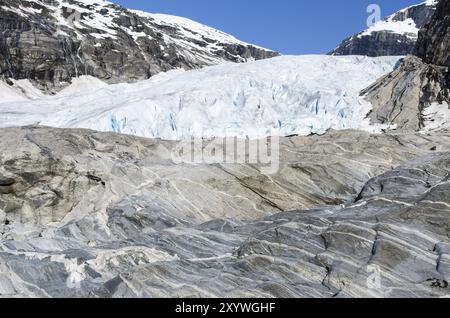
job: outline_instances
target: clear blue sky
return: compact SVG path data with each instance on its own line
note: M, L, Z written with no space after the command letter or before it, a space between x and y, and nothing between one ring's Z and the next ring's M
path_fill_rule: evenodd
M410 5L420 3L424 0L111 0L117 3L132 9L139 9L150 12L172 14L186 17L229 33L242 40L269 48L285 54L315 54L326 53L334 48L345 38L365 28L368 15L366 11L368 5L374 3L380 5L383 17Z

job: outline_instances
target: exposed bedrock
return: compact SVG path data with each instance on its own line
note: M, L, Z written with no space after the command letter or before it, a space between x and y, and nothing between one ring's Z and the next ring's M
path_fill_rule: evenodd
M429 64L424 63L420 58L413 56L408 56L398 68L361 92L373 105L373 109L369 116L373 122L395 125L396 129L402 131L419 131L425 127L423 111L433 103L443 104L448 103L449 100L447 79L448 67Z
M375 135L353 131L330 132L323 136L282 138L280 172L271 176L261 175L257 166L228 164L220 165L174 165L169 154L177 143L81 130L66 130L38 127L0 129L0 168L0 296L80 297L174 297L178 296L229 297L400 297L437 297L449 295L448 285L450 269L449 212L450 135L446 132L429 134L397 134Z
M339 204L355 196L367 180L413 157L429 152L431 148L447 149L450 144L450 137L445 133L430 136L420 135L373 135L355 131L331 132L323 136L285 138L281 140L280 169L275 175L262 175L257 165L241 164L175 164L172 157L177 142L144 139L130 136L81 130L57 129L38 127L1 129L0 149L5 149L0 156L0 208L7 213L9 222L31 223L45 226L54 222L59 222L73 214L91 212L103 213L114 203L124 204L142 202L143 207L183 220L202 222L221 217L244 219L252 219L272 213L297 209L305 209L330 204Z
M449 79L450 53L450 6L449 1L444 0L439 2L436 12L430 23L420 30L415 56L408 56L399 68L381 79L361 93L373 104L373 111L370 115L374 122L394 124L399 131L417 131L426 127L426 109L437 103L441 113L448 113L450 105L450 83ZM430 119L437 122L437 115Z

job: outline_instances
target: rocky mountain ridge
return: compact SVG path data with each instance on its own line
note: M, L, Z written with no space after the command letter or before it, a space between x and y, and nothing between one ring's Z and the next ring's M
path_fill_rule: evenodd
M436 10L437 0L429 0L420 4L406 8L397 12L383 20L376 23L368 29L346 39L336 48L328 54L335 55L363 55L375 57L378 56L402 56L414 53L418 37L419 30L427 24L433 16Z
M370 116L374 122L389 124L400 130L408 130L417 131L424 128L426 121L436 122L442 116L436 129L449 125L450 113L450 85L449 78L450 56L450 1L443 0L438 3L436 12L431 21L420 32L419 40L416 47L415 54L407 57L398 69L382 78L361 93L373 104L373 110Z
M424 62L444 67L450 67L450 34L449 30L450 26L450 2L443 0L439 2L437 11L431 20L419 33L419 37L415 52L415 55L419 56Z
M227 61L236 62L272 57L279 54L240 41L229 35L187 19L177 17L130 10L104 0L0 0L0 76L16 79L30 79L42 89L53 90L65 85L74 77L81 75L91 75L109 83L130 82L146 79L158 73L179 68L192 69Z

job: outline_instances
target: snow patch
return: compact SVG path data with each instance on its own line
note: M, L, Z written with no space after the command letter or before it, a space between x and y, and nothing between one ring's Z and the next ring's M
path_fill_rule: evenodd
M445 129L450 129L450 106L445 102L441 104L437 103L433 103L428 107L424 109L423 113L424 119L425 117L424 127L423 131L427 132L436 130Z
M358 35L359 38L370 35L376 32L385 31L397 34L401 34L406 36L412 39L416 39L418 35L419 29L412 18L409 18L403 21L392 21L392 17L387 20L378 22L373 26Z
M39 89L35 88L29 80L10 80L13 84L12 86L0 80L0 103L21 101L25 101L35 99L43 98L44 95Z
M85 94L87 92L96 90L100 88L108 86L106 83L94 77L90 76L80 76L80 77L72 79L72 83L67 87L60 92L59 95L68 95L72 94L81 93Z

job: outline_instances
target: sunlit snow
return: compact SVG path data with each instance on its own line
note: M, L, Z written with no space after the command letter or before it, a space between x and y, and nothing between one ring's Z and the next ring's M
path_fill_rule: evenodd
M357 56L338 57L326 56L286 56L242 64L228 63L187 72L179 70L160 74L149 80L133 84L106 85L91 78L80 78L61 95L33 100L0 103L0 127L37 124L58 127L93 129L103 131L111 131L153 138L182 139L192 137L233 136L254 138L275 134L281 135L322 133L329 129L360 129L377 132L380 127L370 125L370 121L366 118L372 107L358 92L394 69L400 57L385 57L373 58Z

